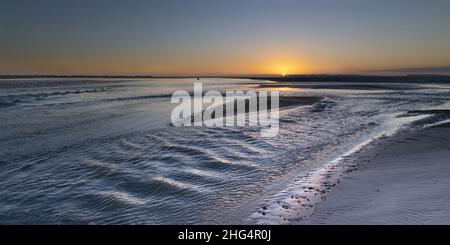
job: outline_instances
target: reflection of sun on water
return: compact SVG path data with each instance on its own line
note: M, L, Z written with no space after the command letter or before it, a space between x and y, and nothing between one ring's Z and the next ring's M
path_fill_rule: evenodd
M270 86L268 87L261 88L258 90L267 91L272 91L289 92L299 91L303 90L301 88L287 87Z
M279 91L296 91L301 90L300 88L286 87L275 87L270 90Z

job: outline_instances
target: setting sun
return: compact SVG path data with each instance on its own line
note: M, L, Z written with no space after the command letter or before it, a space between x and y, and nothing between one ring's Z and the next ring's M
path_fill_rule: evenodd
M289 74L299 74L304 72L304 66L302 61L302 65L300 65L300 61L296 59L292 58L285 58L281 60L276 59L276 60L267 64L266 64L264 68L263 66L260 72L263 73L279 74L283 76L287 76ZM299 68L302 67L302 69Z

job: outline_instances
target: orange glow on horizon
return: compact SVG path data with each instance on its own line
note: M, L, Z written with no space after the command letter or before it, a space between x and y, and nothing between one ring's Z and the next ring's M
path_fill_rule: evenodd
M161 57L155 58L147 56L143 57L129 57L118 60L113 56L107 60L102 57L73 57L66 62L60 62L59 59L53 58L34 60L32 59L25 62L20 63L27 67L27 73L38 74L52 74L71 75L75 74L102 75L142 75L165 76L197 76L204 75L213 76L242 75L263 75L268 74L285 76L295 74L306 74L330 72L336 72L336 68L333 62L322 62L322 60L303 55L300 57L286 52L264 53L238 60L232 58L211 60L194 58L194 56L178 57L175 59L168 57ZM8 68L9 64L4 67Z

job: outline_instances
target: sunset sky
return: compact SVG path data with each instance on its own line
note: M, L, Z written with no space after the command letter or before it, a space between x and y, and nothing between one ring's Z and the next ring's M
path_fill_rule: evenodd
M149 1L84 0L73 1L67 0L0 0L0 74L52 74L139 75L199 75L341 73L355 73L401 69L434 69L438 67L450 67L450 1L442 0L242 0L214 1L179 0Z

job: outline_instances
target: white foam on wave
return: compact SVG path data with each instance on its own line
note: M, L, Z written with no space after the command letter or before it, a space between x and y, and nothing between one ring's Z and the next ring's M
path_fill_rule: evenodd
M222 178L222 175L220 173L211 171L203 170L195 168L187 168L184 172L199 176L203 177L216 178Z
M424 125L425 128L433 127L445 124L450 123L450 119L446 119L446 120L439 121L434 123Z
M124 203L134 205L140 205L145 204L145 201L135 197L125 192L117 191L102 191L98 193L98 194L107 198L112 198Z
M209 192L206 189L192 184L183 182L166 177L161 176L157 176L151 179L153 179L154 180L180 189L184 189L199 192Z

